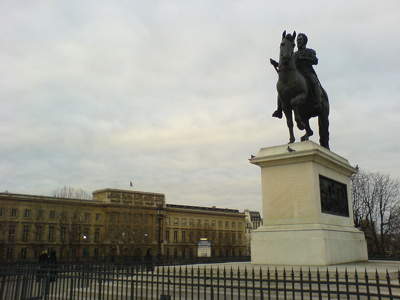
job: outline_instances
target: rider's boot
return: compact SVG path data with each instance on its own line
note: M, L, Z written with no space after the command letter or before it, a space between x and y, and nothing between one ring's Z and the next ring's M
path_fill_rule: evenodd
M314 104L314 110L318 113L320 113L322 109L321 102L321 90L319 84L314 86L314 98L313 96Z
M277 109L272 115L274 117L281 119L283 116L282 111L281 109Z

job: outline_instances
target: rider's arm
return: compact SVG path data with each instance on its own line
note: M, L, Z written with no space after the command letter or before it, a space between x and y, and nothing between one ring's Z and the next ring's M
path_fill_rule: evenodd
M317 59L316 53L313 49L309 49L308 54L306 58L307 61L313 65L317 65L318 63L318 57Z

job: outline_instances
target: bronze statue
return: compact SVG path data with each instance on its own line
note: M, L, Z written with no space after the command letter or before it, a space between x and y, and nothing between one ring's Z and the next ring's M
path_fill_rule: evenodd
M313 134L309 124L309 119L318 116L320 145L329 149L329 104L328 95L322 87L312 66L318 64L318 59L314 50L306 48L307 40L306 34L301 34L297 37L298 51L294 52L296 33L288 34L284 31L282 37L282 41L280 45L280 54L279 63L270 58L270 63L274 66L278 74L277 90L278 92L278 109L273 113L273 117L282 118L282 110L285 115L290 136L289 143L293 143L295 140L293 129L292 110L298 129L306 131L305 135L301 137L301 141L307 141Z

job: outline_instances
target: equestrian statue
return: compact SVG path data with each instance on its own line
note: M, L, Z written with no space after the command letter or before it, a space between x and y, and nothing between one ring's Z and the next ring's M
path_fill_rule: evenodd
M285 115L289 132L289 143L294 143L295 139L293 129L294 124L292 117L292 111L298 128L305 131L305 135L301 137L301 141L308 141L313 132L310 127L309 120L314 117L318 117L320 145L329 149L329 104L328 95L321 85L313 66L319 63L314 50L306 47L308 39L306 35L301 32L297 37L297 43L298 51L294 52L296 35L295 30L292 34L288 34L284 31L282 37L282 41L280 45L280 50L279 63L270 58L270 62L278 73L278 80L277 85L278 97L277 110L273 113L272 117L282 118L282 111Z

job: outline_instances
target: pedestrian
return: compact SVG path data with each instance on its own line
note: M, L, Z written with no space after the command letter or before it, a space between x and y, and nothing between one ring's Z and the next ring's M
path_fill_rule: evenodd
M56 280L57 270L57 262L56 251L52 250L49 256L49 262L50 282L52 282Z
M49 259L48 254L46 250L45 250L43 251L42 251L40 256L39 257L39 269L37 273L37 277L36 281L39 282L44 278L47 273L48 263Z
M152 272L154 269L152 260L152 256L150 250L151 249L148 249L146 254L144 258L145 265L147 273L148 272Z

